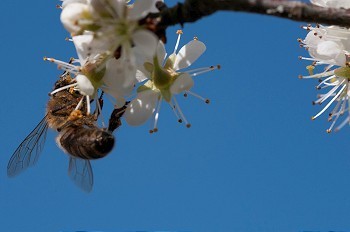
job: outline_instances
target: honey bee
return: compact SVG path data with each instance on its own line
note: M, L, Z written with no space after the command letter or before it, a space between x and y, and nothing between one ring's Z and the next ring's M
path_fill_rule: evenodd
M68 174L73 181L78 187L87 192L91 192L93 185L93 174L90 162L89 160L98 159L104 157L113 149L115 141L112 132L121 125L120 119L126 108L117 109L117 113L111 115L109 130L97 127L96 123L100 107L96 107L96 111L92 114L82 113L86 111L86 102L83 101L84 96L72 89L66 89L52 94L47 106L46 115L33 130L23 141L14 152L8 164L7 173L8 177L14 177L26 169L36 164L44 145L48 127L57 130L59 133L56 139L57 144L63 151L69 155L69 163ZM55 90L73 83L71 77L66 73L55 83L54 90ZM102 105L102 93L98 101ZM77 110L78 106L80 110Z

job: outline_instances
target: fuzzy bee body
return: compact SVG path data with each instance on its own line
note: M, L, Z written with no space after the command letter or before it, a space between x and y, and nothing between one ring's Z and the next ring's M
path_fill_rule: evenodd
M116 117L111 117L110 122L117 122L118 126L111 131L97 127L96 123L99 112L92 114L86 114L86 102L80 106L80 110L75 110L83 96L74 90L66 89L52 95L47 104L46 115L34 129L23 141L14 152L8 164L7 171L8 176L12 177L17 175L29 167L35 165L43 148L48 127L57 130L59 134L56 139L58 145L63 151L69 155L69 163L68 174L76 185L86 192L91 192L93 184L93 175L91 165L89 160L101 158L110 153L113 148L115 141L112 131L120 126L120 118L123 112ZM72 83L68 74L63 74L59 80L55 83L54 90Z
M112 149L114 145L114 136L110 133L102 129L95 128L81 127L70 126L65 128L61 130L56 140L57 142L65 152L79 158L89 160L94 159L98 159L106 156Z

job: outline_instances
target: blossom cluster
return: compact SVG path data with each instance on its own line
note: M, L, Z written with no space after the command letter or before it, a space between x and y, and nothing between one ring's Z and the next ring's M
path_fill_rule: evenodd
M307 79L311 78L319 80L316 90L326 91L318 95L318 99L312 104L326 104L312 119L315 119L324 113L333 105L333 109L329 112L328 120L332 123L327 130L328 133L338 130L350 123L350 65L349 61L350 49L350 29L337 26L327 26L319 25L313 26L309 25L304 27L308 32L307 36L303 39L299 39L301 46L306 48L311 57L299 57L304 60L312 61L312 65L306 66L309 72L309 76L300 76L300 78ZM312 4L322 7L343 8L350 9L350 1L346 0L311 0ZM321 66L325 68L317 73L317 66ZM337 123L338 119L344 117L343 122Z
M87 114L91 114L90 101L95 98L98 105L97 91L103 91L112 97L115 108L126 106L124 116L127 123L136 126L142 124L151 118L153 122L150 132L156 132L160 106L163 101L169 104L180 122L184 122L190 128L189 123L181 110L175 95L182 94L194 96L209 104L209 100L191 91L194 84L193 77L218 68L221 66L212 66L190 70L186 69L191 65L207 50L205 44L196 37L178 50L182 30L177 31L178 38L173 52L168 57L163 43L154 32L150 31L145 23L148 16L160 13L156 6L157 0L135 0L132 4L125 0L62 0L61 13L60 19L65 29L70 33L78 58L67 62L51 58L44 59L59 65L57 66L72 76L72 83L59 89L54 90L51 94L70 88L78 91L86 97L80 101L85 100L87 105ZM76 107L77 111L82 104L80 102Z

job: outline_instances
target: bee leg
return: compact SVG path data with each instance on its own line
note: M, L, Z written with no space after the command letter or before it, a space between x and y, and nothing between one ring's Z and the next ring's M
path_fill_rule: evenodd
M120 108L116 109L115 108L111 114L109 121L108 131L112 132L116 129L120 127L122 125L121 120L122 117L126 110L127 106L130 102L126 102L124 106Z

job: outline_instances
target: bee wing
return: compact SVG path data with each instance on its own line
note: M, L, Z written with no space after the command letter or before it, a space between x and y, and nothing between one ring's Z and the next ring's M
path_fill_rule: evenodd
M7 168L7 174L9 177L13 177L17 175L29 167L35 165L43 148L45 143L48 126L46 119L46 115L33 130L22 142L15 151L9 161Z
M85 192L91 192L93 185L93 174L90 162L89 160L82 159L70 156L69 161L69 163L68 174L74 183Z

